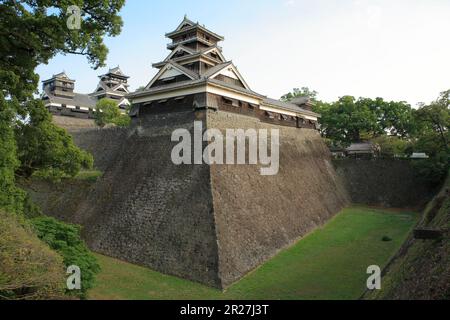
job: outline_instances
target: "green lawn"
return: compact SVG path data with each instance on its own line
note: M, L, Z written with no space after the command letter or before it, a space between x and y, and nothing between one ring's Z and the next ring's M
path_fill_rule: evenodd
M340 213L323 228L315 231L291 247L285 250L232 286L224 292L171 276L164 275L146 268L133 265L97 254L102 271L97 278L97 286L90 291L90 299L358 299L365 289L367 276L366 270L369 265L377 264L382 268L399 248L420 216L416 213L375 209L362 207L350 207ZM384 236L389 237L393 241L382 241Z
M90 182L96 182L103 174L104 173L98 170L83 170L78 173L78 174L75 178L75 179L80 180L82 180Z

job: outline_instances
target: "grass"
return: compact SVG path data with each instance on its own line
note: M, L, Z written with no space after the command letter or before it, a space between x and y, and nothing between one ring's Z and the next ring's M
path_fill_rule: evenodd
M97 278L97 284L89 293L90 299L254 299L358 299L365 290L367 275L367 266L375 264L383 268L399 248L419 218L417 213L401 211L394 211L362 207L351 207L342 211L323 228L315 231L261 266L233 285L224 292L172 276L164 275L146 268L133 265L101 255L97 255L102 271ZM383 241L383 237L389 237L392 241Z
M94 170L83 170L78 173L78 174L75 178L75 179L80 180L91 182L96 182L103 174L103 172L102 171Z

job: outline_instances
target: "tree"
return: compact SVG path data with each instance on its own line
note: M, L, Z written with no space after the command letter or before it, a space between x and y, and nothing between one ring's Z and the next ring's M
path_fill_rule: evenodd
M411 143L408 141L397 136L390 136L385 134L380 136L373 139L372 138L372 142L380 146L381 152L382 155L391 157L396 156L406 156L410 153L411 149Z
M333 103L321 103L314 109L322 115L320 120L322 133L325 137L342 144L347 145L353 142L360 141L364 138L366 139L372 137L377 130L377 121L375 113L371 111L369 107L361 99L357 100L351 96L345 96Z
M66 267L73 265L79 266L81 273L81 291L77 292L68 291L67 294L74 294L82 298L86 298L86 294L89 289L93 287L95 279L95 275L101 270L95 257L88 249L86 245L80 236L81 227L64 223L50 217L39 217L31 220L32 225L37 233L38 237L52 249L56 251L63 257L63 261Z
M113 124L121 127L125 127L129 125L131 120L129 116L121 113L117 104L115 100L104 98L97 102L96 109L94 115L96 124L103 127L107 124Z
M103 36L116 36L121 32L122 21L118 14L124 3L124 0L99 1L95 0L74 1L56 0L1 0L0 5L0 131L2 143L0 158L0 206L9 210L20 207L19 201L24 198L24 194L14 186L14 172L18 167L20 172L30 173L31 169L28 163L19 165L18 156L27 161L27 155L31 156L30 150L23 150L31 145L22 141L19 146L11 138L13 130L21 138L33 132L55 139L56 144L73 150L63 153L54 151L48 140L43 140L43 145L39 145L40 141L35 139L34 151L43 149L37 154L44 159L33 159L33 170L41 169L47 170L50 163L60 164L62 159L52 159L52 156L68 156L63 162L69 163L74 152L73 147L64 132L48 125L48 120L32 119L43 115L39 112L32 112L36 107L33 96L37 89L39 78L34 69L40 64L45 64L57 54L76 54L86 56L91 65L95 68L103 66L107 53L107 49L103 42ZM81 29L72 30L67 27L68 7L75 3L81 8ZM23 126L17 123L18 116L30 122ZM25 129L28 133L20 133L20 129ZM31 128L37 123L39 128ZM41 163L44 167L38 168Z
M30 117L28 122L19 122L16 128L16 138L19 151L18 156L20 163L17 173L22 176L27 178L32 176L35 172L39 172L41 176L44 176L57 179L66 176L73 177L78 174L81 168L91 169L93 165L93 156L75 146L71 136L63 129L56 126L51 120L51 116L41 101L36 101L32 100L27 107Z
M282 96L280 100L283 101L288 102L298 97L307 97L311 99L313 101L317 101L317 97L318 93L317 91L311 90L307 87L302 87L301 89L297 88L294 88L293 91L286 94Z
M419 140L424 139L429 141L429 145L431 146L431 141L434 140L434 149L433 153L443 152L450 153L450 135L449 131L450 125L450 90L440 93L440 97L429 105L421 105L419 109L415 113L416 127Z
M429 105L421 104L419 109L414 112L415 126L415 131L413 136L414 140L414 150L427 153L432 158L416 162L415 166L419 175L429 183L435 185L442 182L448 172L450 165L450 135L449 131L450 123L450 90L440 93L440 97Z
M375 99L365 98L360 98L357 104L367 106L371 112L375 114L377 123L377 127L374 133L377 136L387 134L394 136L406 137L412 130L413 123L412 108L408 103L402 101L398 102L393 101L389 102L386 101L382 98L379 97Z
M106 36L116 36L121 32L122 21L118 13L124 4L125 0L113 0L105 1L89 0L79 1L51 0L3 0L0 4L0 87L16 97L19 101L29 97L35 90L37 86L38 78L34 71L38 64L46 63L58 53L84 55L95 68L103 67L108 51L102 39ZM74 30L68 29L67 22L70 17L69 6L77 4L81 10L81 25L79 29Z
M20 163L17 158L17 149L14 135L14 131L11 124L14 113L9 107L8 102L3 97L0 91L0 207L10 212L20 213L23 212L23 204L25 197L25 192L24 192L15 186L15 170L19 167Z

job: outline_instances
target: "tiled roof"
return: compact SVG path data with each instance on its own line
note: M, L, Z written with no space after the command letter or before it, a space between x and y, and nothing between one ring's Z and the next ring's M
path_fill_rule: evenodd
M217 66L212 67L206 71L203 75L204 78L208 78L212 76L216 73L220 71L228 66L232 64L232 62L230 61L224 63L216 65Z
M185 67L180 65L177 63L173 61L169 61L168 64L170 64L177 68L183 72L187 74L192 76L194 79L198 79L199 78L199 74Z
M48 92L46 92L47 97L48 96L51 103L62 104L76 106L90 108L94 108L96 104L97 100L91 98L88 94L84 94L74 93L74 97L72 98L66 98L55 96Z
M263 99L263 103L276 106L277 107L284 109L288 111L296 112L305 114L306 115L310 115L315 117L319 117L320 115L314 112L307 110L304 109L296 105L296 104L285 102L278 100L270 98Z

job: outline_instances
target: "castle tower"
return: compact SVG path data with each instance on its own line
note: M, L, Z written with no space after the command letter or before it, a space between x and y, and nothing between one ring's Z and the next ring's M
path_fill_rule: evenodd
M43 92L41 98L43 100L44 104L52 114L60 116L66 116L84 119L92 118L95 107L96 101L86 94L75 93L75 80L70 79L64 71L60 73L52 76L52 78L43 81Z
M89 95L97 100L105 98L116 100L118 105L121 110L125 110L130 104L128 100L125 96L129 93L129 86L128 82L129 76L125 75L122 71L119 66L111 69L105 74L99 76L100 80L96 90Z
M222 48L217 44L225 38L185 17L175 30L166 34L167 38L172 41L166 46L171 52L163 61L153 64L153 67L159 70L143 90L127 95L133 106L132 116L144 112L152 112L160 109L165 110L175 110L188 106L198 110L205 110L210 109L250 115L262 121L284 126L312 129L316 129L319 115L311 111L310 104L304 102L288 103L269 98L253 91L232 61L226 59L222 52Z
M185 17L175 31L168 33L170 53L164 60L153 65L158 71L144 89L128 95L132 105L130 114L135 119L128 131L104 131L97 141L105 151L105 140L112 144L106 153L110 159L104 164L105 174L73 216L75 222L84 226L83 235L88 244L94 251L152 268L161 272L186 278L219 288L226 288L278 252L329 219L348 202L344 189L334 174L329 151L315 127L319 115L302 107L307 101L297 101L298 105L271 99L252 91L234 64L226 60L218 44L224 38ZM181 129L195 138L199 124L202 130L216 129L223 133L230 129L277 130L280 134L279 172L272 176L261 175L260 165L238 165L197 163L193 162L181 164L174 163L172 153L178 142L173 140L173 133ZM92 152L99 152L98 148L92 148Z
M50 94L53 96L58 97L64 98L71 99L75 96L74 92L75 84L75 80L71 80L64 71L60 73L55 75L50 79L43 81L43 92Z

